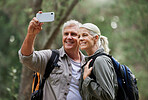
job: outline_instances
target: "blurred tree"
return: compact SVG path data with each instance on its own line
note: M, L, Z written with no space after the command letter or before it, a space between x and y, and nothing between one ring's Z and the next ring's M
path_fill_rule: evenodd
M148 19L147 21L148 15L148 4L147 0L135 0L137 1L131 0L132 1L126 0L80 0L80 2L73 11L72 10L74 6L71 5L75 4L72 2L79 2L76 0L68 0L70 1L62 0L27 0L23 1L15 0L0 0L0 35L1 35L0 40L0 85L0 100L14 100L18 97L19 100L24 100L29 98L31 90L30 88L32 79L32 71L31 71L25 67L20 67L21 65L19 62L17 51L19 50L27 32L27 27L29 22L35 15L38 10L42 10L44 12L51 11L55 11L55 21L51 23L45 23L41 32L36 39L35 49L56 48L62 45L61 40L61 34L58 34L61 25L66 19L75 19L83 23L90 22L96 24L100 29L102 34L108 37L109 41L109 45L111 49L111 54L121 62L129 66L134 73L138 79L138 84L140 95L140 100L148 100L148 94L147 90L148 88L147 84L148 76L148 47L146 43L148 43ZM48 44L54 37L55 39L53 45ZM69 17L65 15L70 13L72 11L72 13ZM20 80L20 74L21 76L21 83ZM19 82L20 84L20 91L19 88ZM19 97L18 94L18 89L19 91ZM27 98L24 97L25 94Z
M17 50L18 52L21 39L20 41L20 34L17 34L22 31L23 31L24 26L23 25L25 23L18 23L25 20L26 20L25 15L26 14L20 13L19 15L17 14L21 11L17 9L21 9L25 6L19 6L22 4L21 0L20 2L14 1L16 0L11 0L11 2L1 0L0 3L0 23L1 21L0 28L0 36L1 34L0 41L0 78L0 84L1 82L0 89L0 100L15 100L17 96L18 92L19 83L19 79L20 71L19 73L20 68L19 63L17 57ZM18 5L18 6L14 6L14 5ZM15 15L14 13L13 11L15 11ZM21 21L20 20L20 18L22 18ZM21 27L23 26L23 28Z

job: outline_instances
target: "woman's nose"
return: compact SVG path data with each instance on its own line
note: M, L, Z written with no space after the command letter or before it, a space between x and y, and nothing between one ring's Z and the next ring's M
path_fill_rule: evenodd
M83 37L81 36L78 38L81 40L83 40Z

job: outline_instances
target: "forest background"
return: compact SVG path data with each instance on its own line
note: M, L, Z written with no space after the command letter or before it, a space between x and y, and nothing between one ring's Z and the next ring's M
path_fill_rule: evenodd
M51 48L50 49L60 48L62 45L61 31L61 27L64 22L68 20L73 19L77 20L82 23L90 22L96 24L100 28L102 35L107 36L109 41L109 46L111 50L110 54L114 56L120 63L128 65L137 78L140 97L140 100L148 100L148 44L147 46L148 40L148 0L0 0L0 100L29 100L30 96L31 89L32 75L33 71L30 70L22 65L19 61L18 55L18 51L21 47L21 45L26 35L29 22L35 15L39 10L46 12L52 11L55 12L55 21L50 23L46 23L43 25L43 29L37 37L35 44L35 49L38 50Z

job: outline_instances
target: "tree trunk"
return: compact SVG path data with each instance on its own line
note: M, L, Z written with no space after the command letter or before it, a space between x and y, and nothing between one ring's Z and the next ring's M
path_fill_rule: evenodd
M20 89L18 99L19 100L29 100L31 97L30 93L31 95L31 85L33 77L33 71L24 66L23 65L22 70L21 78Z
M21 65L24 66L22 68L21 79L19 91L18 100L30 100L31 96L31 85L33 77L33 71L29 69L25 66ZM34 0L33 3L33 8L32 6L33 10L34 16L39 10L40 12L41 8L42 0Z

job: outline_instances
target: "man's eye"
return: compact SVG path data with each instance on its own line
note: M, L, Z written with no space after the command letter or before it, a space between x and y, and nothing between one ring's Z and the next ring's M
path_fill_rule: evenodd
M68 34L69 33L65 33L63 34L67 36Z
M72 36L77 36L77 33L71 33Z

